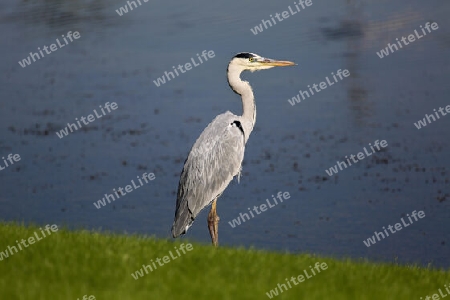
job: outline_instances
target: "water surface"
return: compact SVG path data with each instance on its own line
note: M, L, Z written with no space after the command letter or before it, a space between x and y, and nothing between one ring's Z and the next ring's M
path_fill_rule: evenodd
M0 156L19 153L22 160L1 171L0 219L4 220L64 225L74 229L85 228L144 234L170 239L180 170L190 148L202 131L215 116L228 110L241 114L241 100L228 87L225 71L230 58L237 52L248 51L272 58L296 61L298 67L280 68L242 75L253 85L258 111L256 126L247 145L241 180L231 184L218 202L220 244L358 258L449 267L450 217L448 118L444 117L419 130L412 124L440 107L449 105L450 44L449 21L450 5L442 1L338 1L331 4L320 1L256 35L250 31L264 19L293 5L290 1L249 1L232 4L203 1L169 3L152 0L119 17L116 11L127 1L5 1L0 6L1 59L0 64ZM92 204L114 188L122 187L145 172L154 172L156 179L100 210ZM428 22L438 22L439 29L381 60L375 53L396 39L412 33ZM54 133L107 102L117 102L118 109L60 140ZM227 223L250 207L261 204L279 191L290 193L291 198L234 229ZM331 177L324 172L348 155L355 154L376 140L387 140L388 147ZM384 226L393 225L415 210L424 210L426 217L368 248L362 242ZM292 107L287 101L309 85L318 84L339 69L348 69L351 76ZM23 68L17 62L44 45L48 45L69 31L80 31L81 38ZM203 50L214 50L215 57L159 87L152 82L176 65L188 62ZM186 236L191 239L209 244L205 209Z

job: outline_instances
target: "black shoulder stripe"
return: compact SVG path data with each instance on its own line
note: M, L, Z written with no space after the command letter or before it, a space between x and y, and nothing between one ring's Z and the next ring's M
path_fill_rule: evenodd
M245 134L242 126L240 121L236 120L230 124L232 125L234 124L238 129L239 127L239 129L242 133L245 139Z

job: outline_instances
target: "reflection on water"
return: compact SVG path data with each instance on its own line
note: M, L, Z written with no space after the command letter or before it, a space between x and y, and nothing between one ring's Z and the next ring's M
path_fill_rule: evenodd
M287 19L256 36L249 30L264 17L293 3L262 2L242 3L243 9L238 10L228 4L197 1L172 6L161 1L149 2L120 17L115 10L124 5L126 1L26 1L1 4L0 20L3 45L1 49L0 156L18 152L22 160L0 173L2 188L0 217L5 220L45 223L148 234L169 238L175 208L176 190L183 162L196 138L215 116L228 110L241 114L241 104L226 82L225 72L228 61L236 52L251 51L265 56L296 61L299 67L243 74L243 78L251 82L255 92L258 111L256 127L247 145L241 181L232 183L217 203L221 221L221 244L316 253L335 256L366 257L377 260L425 263L448 267L450 177L448 171L448 120L443 118L418 131L412 124L435 108L448 105L449 45L448 16L450 6L442 2L402 1L395 3L351 0L331 5L318 2L294 18ZM439 30L382 60L375 54L386 45L428 21L438 21ZM423 210L427 218L395 236L368 248L362 242L375 232L414 211ZM293 106L286 101L310 83L318 82L337 69L349 69L351 77ZM388 141L387 149L329 177L324 170L376 139ZM145 172L156 174L154 184L144 186L101 209L96 209L93 202ZM263 203L279 191L288 191L292 197L270 211L235 228L227 223L249 207ZM81 39L23 68L16 62L69 31L80 31ZM153 80L206 49L215 51L215 58L159 87L153 85ZM107 102L117 102L119 109L60 139L54 133L76 119L86 115ZM204 211L187 234L192 239L209 243Z

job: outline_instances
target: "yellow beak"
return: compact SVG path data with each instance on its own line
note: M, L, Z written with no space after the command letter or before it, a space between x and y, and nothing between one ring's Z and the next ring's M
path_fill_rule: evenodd
M266 58L262 61L259 62L263 65L272 66L278 66L282 67L287 66L291 66L296 65L294 62L288 61L277 60L269 59Z

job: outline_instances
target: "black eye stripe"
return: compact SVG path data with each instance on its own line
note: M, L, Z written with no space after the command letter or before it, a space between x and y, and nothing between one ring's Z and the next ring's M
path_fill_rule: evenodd
M234 56L237 58L252 58L255 56L250 53L243 52L245 53L239 53L236 55Z

